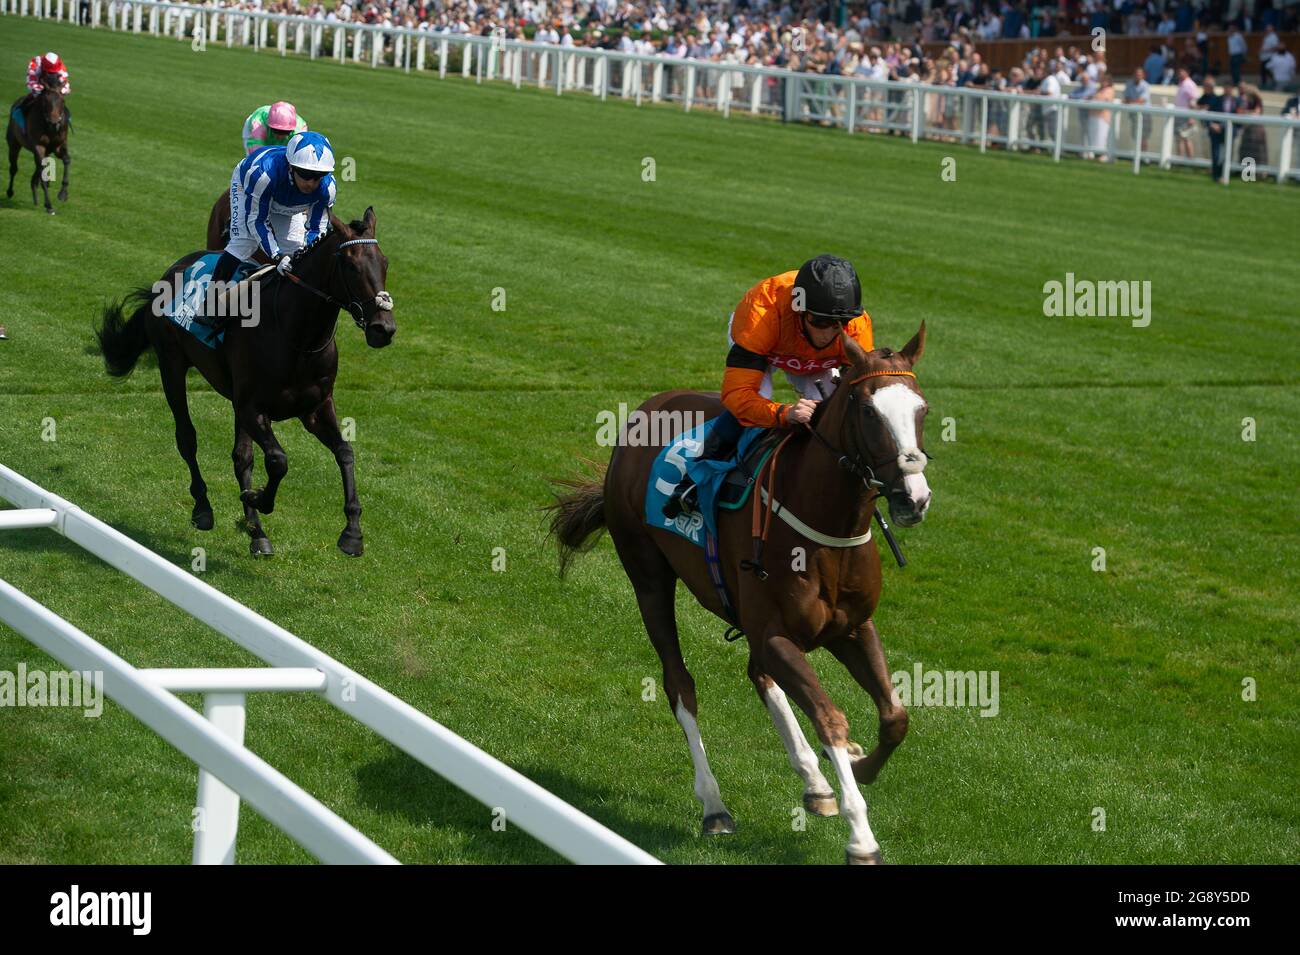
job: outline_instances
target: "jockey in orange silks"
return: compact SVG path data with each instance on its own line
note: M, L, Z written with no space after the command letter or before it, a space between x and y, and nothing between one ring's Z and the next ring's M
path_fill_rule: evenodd
M764 279L747 292L731 316L728 339L730 346L720 394L726 409L716 420L699 455L704 459L722 460L733 453L744 427L786 428L808 424L818 402L834 388L837 369L848 362L840 335L843 330L867 352L873 349L871 319L861 308L861 285L853 265L840 257L824 254L808 261L798 269ZM685 477L664 506L664 515L670 519L693 506L693 482ZM779 367L800 397L796 402L783 404L772 400L773 372Z

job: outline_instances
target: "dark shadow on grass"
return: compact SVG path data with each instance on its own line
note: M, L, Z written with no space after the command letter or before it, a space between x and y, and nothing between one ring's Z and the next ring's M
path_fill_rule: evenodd
M364 801L381 811L399 815L415 824L456 829L470 838L477 861L496 863L556 863L564 859L519 828L511 825L507 816L505 832L492 831L493 811L399 749L392 748L389 756L363 765L355 773ZM518 771L653 855L693 838L692 822L684 820L653 825L621 815L612 805L618 796L612 789L579 782L553 770L540 770L535 767L515 767Z
M206 573L220 572L240 579L251 578L245 562L254 560L248 553L247 536L218 531L200 532L189 529L185 513L178 511L177 518L190 532L184 536L169 534L165 537L129 524L109 524L115 529L181 569L189 572L192 549L197 546L205 549ZM7 552L33 554L55 552L102 564L100 559L62 536L47 529L8 531L0 537L0 553Z
M457 830L467 836L477 863L562 863L563 858L508 821L506 832L492 831L493 811L407 754L391 746L389 756L362 765L355 773L362 799L376 810L400 816L415 825ZM526 777L656 857L707 838L719 862L752 863L758 847L765 864L802 864L840 861L810 856L810 847L789 833L758 834L756 828L746 832L744 820L739 821L742 836L703 837L699 833L700 819L693 809L680 819L666 811L660 823L630 818L616 808L620 795L612 788L579 781L553 767L513 766Z

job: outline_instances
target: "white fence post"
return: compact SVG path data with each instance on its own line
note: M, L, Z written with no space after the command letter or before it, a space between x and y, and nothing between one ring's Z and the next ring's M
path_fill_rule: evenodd
M1143 151L1142 146L1144 131L1144 114L1140 112L1136 114L1136 127L1135 132L1134 155L1133 174L1139 175L1143 156Z
M193 850L193 863L197 865L234 865L240 804L240 795L200 766L198 784L196 831ZM214 727L237 746L243 748L246 722L245 697L243 693L210 693L204 695L204 715Z

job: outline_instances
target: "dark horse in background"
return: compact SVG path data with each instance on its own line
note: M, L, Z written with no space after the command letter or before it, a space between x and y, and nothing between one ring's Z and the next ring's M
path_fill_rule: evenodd
M48 177L43 174L47 157L56 156L63 162L63 181L57 196L60 201L67 201L68 194L70 158L67 141L70 125L69 115L62 95L52 80L46 80L40 93L28 101L26 97L15 102L9 113L6 137L9 153L9 179L6 196L11 199L14 194L14 180L18 170L18 157L23 148L30 150L35 158L35 168L30 182L33 204L37 203L36 191L38 182L43 192L45 209L51 215L55 214L48 192ZM25 129L21 128L13 114L18 109L24 119Z
M927 407L912 370L924 350L925 324L900 353L883 348L866 353L847 335L841 336L851 364L808 427L795 432L769 462L751 496L757 509L764 495L779 502L765 545L764 579L742 568L742 559L755 554L751 516L746 509L718 512L719 567L749 646L748 675L774 723L803 786L803 806L814 815L846 815L851 831L846 858L853 864L879 863L881 856L858 785L871 783L907 732L908 715L893 686L873 617L881 593L881 562L871 528L878 495L886 495L894 520L906 526L921 522L932 498L923 473L928 457L922 449L922 424ZM551 528L560 543L562 568L607 528L634 591L645 628L661 660L666 698L686 737L695 772L695 793L703 805L705 834L734 832L734 823L708 764L699 728L695 683L682 657L674 606L679 578L704 607L731 624L709 572L704 549L645 520L645 499L652 461L675 436L656 446L616 446L603 480L563 481L572 491L556 497ZM850 741L848 720L823 689L805 656L821 646L831 651L871 697L880 716L878 746L868 755ZM724 409L717 395L677 390L653 396L638 409L650 421L661 411L678 423L716 415ZM788 703L786 693L809 715L841 786L840 806Z
M194 527L209 531L215 520L198 464L196 433L187 407L186 374L192 366L233 405L235 441L232 455L253 556L273 553L258 514L271 514L278 486L288 470L287 456L272 431L271 423L295 417L334 454L342 475L346 524L337 544L346 555L359 556L363 551L359 503L355 487L353 450L340 431L332 395L338 363L335 329L340 309L347 310L373 349L387 346L396 332L391 298L385 290L387 260L375 238L376 214L369 208L362 219L346 224L332 215L329 231L299 256L290 278L270 272L263 283L256 325L237 318L227 322L224 340L211 349L163 315L154 300L167 293L158 288L137 290L120 303L105 308L96 333L109 375L127 376L144 350L152 345L157 355L164 392L175 419L177 448L190 469ZM262 448L268 480L265 488L252 488L253 443ZM161 279L168 285L203 253L193 252L169 267Z

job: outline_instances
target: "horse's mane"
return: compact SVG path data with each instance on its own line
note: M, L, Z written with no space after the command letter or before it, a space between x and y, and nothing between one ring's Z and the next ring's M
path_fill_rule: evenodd
M325 234L338 230L342 230L353 233L361 233L365 231L366 227L364 219L355 219L345 225L345 223L331 212L330 217L330 226Z

